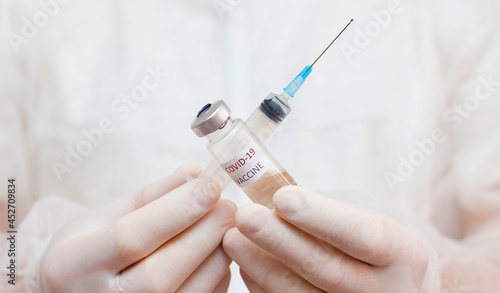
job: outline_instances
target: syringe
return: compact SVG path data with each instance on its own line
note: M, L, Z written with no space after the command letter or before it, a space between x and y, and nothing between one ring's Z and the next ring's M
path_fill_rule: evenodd
M295 94L304 82L311 72L314 65L323 55L344 31L353 21L352 18L347 25L342 30L316 59L311 65L307 65L292 81L288 86L284 88L284 92L279 95L271 92L261 103L257 109L253 112L245 122L246 124L255 135L260 142L264 143L291 111L289 104L289 100L294 97ZM204 178L210 178L217 182L221 188L222 191L231 180L228 174L222 169L217 161L213 160L204 170L199 177Z

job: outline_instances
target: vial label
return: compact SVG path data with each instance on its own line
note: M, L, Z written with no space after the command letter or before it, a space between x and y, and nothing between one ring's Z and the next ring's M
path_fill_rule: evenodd
M239 187L243 188L253 183L261 177L271 165L271 163L263 151L257 146L251 142L238 154L232 159L225 163L221 164L222 167Z

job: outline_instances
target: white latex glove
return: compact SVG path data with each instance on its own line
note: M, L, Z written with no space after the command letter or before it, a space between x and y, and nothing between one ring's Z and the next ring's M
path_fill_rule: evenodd
M231 262L220 245L224 233L234 225L235 204L227 200L219 200L220 188L208 179L197 179L186 182L186 176L197 177L201 168L191 165L183 165L172 175L144 187L141 191L120 204L92 211L81 216L62 227L54 237L41 264L41 284L44 292L127 292L227 292L230 276L229 266Z
M236 213L236 228L229 229L223 240L223 246L228 255L239 264L242 276L250 292L368 292L372 293L383 292L419 292L427 269L428 257L427 249L415 234L409 229L393 220L382 218L376 214L351 207L337 201L295 186L281 188L274 196L275 212L256 204L246 205Z

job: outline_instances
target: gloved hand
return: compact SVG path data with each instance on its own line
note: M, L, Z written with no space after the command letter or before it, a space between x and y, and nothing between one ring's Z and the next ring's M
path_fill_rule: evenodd
M140 192L118 204L95 210L78 217L58 231L47 250L40 268L41 284L44 292L97 292L124 293L144 292L227 292L230 276L229 266L231 262L220 245L224 233L234 225L235 204L227 200L219 200L220 188L208 179L197 179L186 182L186 176L198 177L201 168L193 165L183 165L173 175L146 186Z
M239 209L236 215L236 228L229 229L224 237L223 244L224 249L231 258L240 265L240 272L250 292L368 292L372 293L383 292L418 292L424 278L427 267L428 255L426 248L416 235L409 229L393 220L348 206L337 201L295 186L288 186L279 190L274 196L275 212L256 204L250 204Z

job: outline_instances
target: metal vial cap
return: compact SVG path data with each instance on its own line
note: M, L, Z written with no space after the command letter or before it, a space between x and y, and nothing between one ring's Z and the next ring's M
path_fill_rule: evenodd
M197 136L202 137L210 134L223 127L227 122L230 117L230 108L221 100L215 101L217 102L207 104L200 110L191 125L191 128Z

